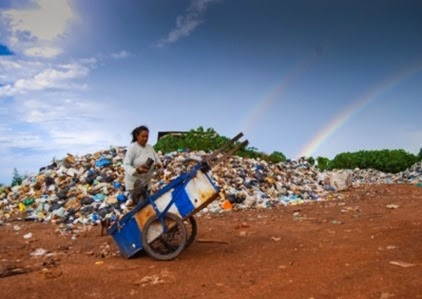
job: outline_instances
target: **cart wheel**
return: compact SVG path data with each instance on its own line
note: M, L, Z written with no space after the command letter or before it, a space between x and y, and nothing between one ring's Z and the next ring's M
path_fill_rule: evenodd
M189 247L193 242L196 237L197 233L197 222L194 216L189 216L184 222L186 228L187 234L187 239L185 247Z
M178 256L186 246L186 229L183 220L175 214L167 213L164 218L163 222L155 215L146 221L142 234L142 243L146 252L155 259L162 260L172 260ZM163 224L165 224L165 228L164 230Z

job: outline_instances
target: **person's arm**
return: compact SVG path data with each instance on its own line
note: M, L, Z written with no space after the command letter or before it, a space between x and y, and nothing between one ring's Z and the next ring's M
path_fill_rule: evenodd
M128 147L124 160L123 167L126 173L127 173L132 176L135 174L137 170L136 169L133 164L133 163L135 159L135 155L136 155L134 147L130 146L131 147Z
M163 165L160 158L154 149L152 147L152 150L154 158L154 166L159 169L163 167Z

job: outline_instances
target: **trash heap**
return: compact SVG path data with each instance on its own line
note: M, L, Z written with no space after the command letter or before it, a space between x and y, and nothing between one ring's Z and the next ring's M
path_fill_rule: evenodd
M381 172L377 170L372 169L368 169L364 170L357 169L353 171L353 182L357 184L418 184L422 183L422 160L412 166L406 170L395 174Z
M110 149L82 156L76 156L69 154L63 159L41 168L38 174L28 177L20 186L0 188L0 223L16 219L66 224L98 224L101 219L114 215L121 216L131 208L126 205L127 195L124 184L124 174L123 163L126 147L111 147ZM212 213L235 209L268 208L278 205L292 205L318 200L325 200L331 193L346 190L352 185L369 184L422 184L422 161L405 171L397 174L388 174L373 170L343 170L328 172L319 172L317 168L302 159L273 164L260 160L233 156L216 166L209 173L217 185L221 188L220 197L204 209L200 213ZM205 156L206 152L180 152L163 154L159 153L164 168L156 173L153 179L153 193L188 170Z

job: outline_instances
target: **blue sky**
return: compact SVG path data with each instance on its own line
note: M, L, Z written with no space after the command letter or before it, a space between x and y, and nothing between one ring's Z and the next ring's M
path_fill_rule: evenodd
M82 155L117 146L127 146L131 140L130 131L142 123L150 127L150 143L155 144L158 131L195 129L200 126L214 129L223 136L231 137L242 131L252 147L267 153L279 150L292 160L302 155L333 158L337 153L360 150L403 149L416 155L422 145L422 4L418 1L377 0L373 1L298 0L292 1L214 0L150 0L146 1L112 0L2 0L0 4L0 125L0 183L10 184L14 167L22 174L33 174L56 159L63 159L67 154Z

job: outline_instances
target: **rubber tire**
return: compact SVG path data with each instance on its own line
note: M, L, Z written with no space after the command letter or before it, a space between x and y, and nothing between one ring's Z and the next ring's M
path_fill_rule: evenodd
M155 240L148 242L151 228L158 225L162 226L161 222L156 215L152 216L145 224L142 234L142 242L145 252L150 256L158 260L167 261L174 259L182 252L186 245L186 238L187 234L185 225L182 219L176 215L172 213L168 213L165 215L165 219L166 226L170 221L176 224L165 233L161 233ZM178 241L174 237L174 233L178 233ZM176 241L176 243L172 242Z
M196 237L197 233L197 229L198 227L197 222L194 216L190 216L184 221L185 223L185 225L187 233L187 239L185 247L187 248L192 244Z

